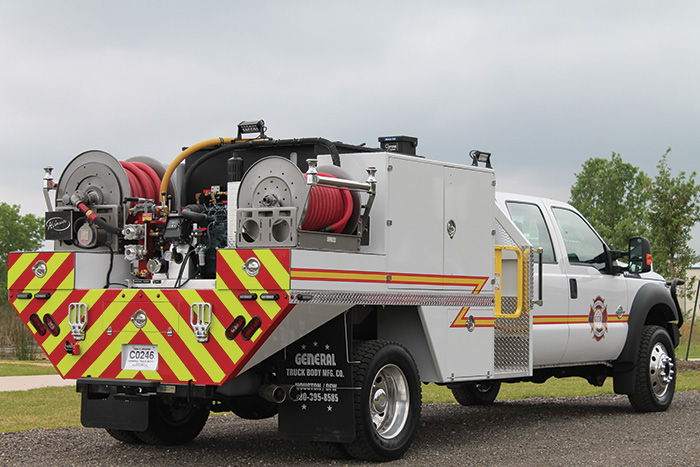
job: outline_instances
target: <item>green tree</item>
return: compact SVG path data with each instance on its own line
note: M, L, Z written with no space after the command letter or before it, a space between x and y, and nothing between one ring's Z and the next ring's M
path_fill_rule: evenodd
M695 252L689 247L688 243L691 239L691 229L700 219L700 186L695 183L696 172L692 172L688 177L684 171L673 177L667 159L672 148L668 148L661 158L657 166L658 172L650 189L651 198L649 222L652 232L651 241L654 269L668 279L675 278L681 278L686 280L686 291L692 291L694 280L688 280L686 273L687 268L693 263Z
M629 163L623 162L621 155L613 152L610 159L590 158L584 162L581 172L576 174L576 181L571 189L570 204L577 208L591 223L612 249L627 250L628 238L647 235L647 209L650 198L648 188L651 183L650 179L643 171Z
M10 345L14 348L16 356L21 359L29 359L33 358L36 347L34 340L29 332L8 304L7 283L8 254L13 251L23 250L27 251L36 250L42 245L43 237L43 220L32 214L20 215L20 206L12 205L2 202L0 206L0 344Z
M0 290L4 302L7 298L7 276L8 254L13 251L30 251L38 249L42 245L43 239L43 230L44 220L33 214L20 215L20 205L12 205L2 202L0 206Z

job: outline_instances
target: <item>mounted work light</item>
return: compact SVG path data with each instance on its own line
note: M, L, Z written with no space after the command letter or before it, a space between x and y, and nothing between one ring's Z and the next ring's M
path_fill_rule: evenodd
M473 150L469 153L472 160L472 166L478 166L478 162L485 163L485 168L492 168L490 161L491 153L477 150Z
M266 126L265 128L264 120L260 120L256 121L243 121L238 124L238 134L237 138L241 140L244 134L249 134L258 133L258 136L254 139L269 139L265 134Z

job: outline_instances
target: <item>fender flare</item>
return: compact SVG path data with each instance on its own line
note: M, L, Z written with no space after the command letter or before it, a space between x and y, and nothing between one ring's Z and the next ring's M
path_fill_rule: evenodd
M655 324L663 327L669 332L674 348L678 345L680 337L678 322L680 313L669 291L665 287L652 283L647 283L638 290L635 296L630 309L626 342L621 353L613 365L614 391L619 394L630 394L634 392L635 386L634 372L643 328L646 324Z

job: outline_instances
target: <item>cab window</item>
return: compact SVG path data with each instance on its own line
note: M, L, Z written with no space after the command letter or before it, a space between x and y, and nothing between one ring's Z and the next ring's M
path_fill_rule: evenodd
M561 208L551 208L563 238L568 259L571 264L584 264L591 265L600 270L605 268L605 245L595 232L579 214L570 210Z
M542 262L556 262L554 252L550 235L542 213L537 205L519 202L507 202L506 205L512 221L534 247L543 249Z

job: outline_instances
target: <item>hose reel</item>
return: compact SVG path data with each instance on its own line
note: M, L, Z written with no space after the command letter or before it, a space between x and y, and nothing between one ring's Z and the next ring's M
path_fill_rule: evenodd
M118 246L117 236L121 235L121 231L125 220L124 199L148 198L157 201L159 188L165 169L159 162L147 157L136 157L121 162L106 152L94 150L79 154L65 168L56 186L56 211L47 214L47 219L61 219L61 225L70 225L59 235L50 232L48 221L46 238L66 242L56 247L68 249L73 245L83 248L91 248L105 243L107 233L113 234L111 246L115 250ZM78 215L74 209L80 210L85 216Z
M360 217L361 204L358 190L365 190L373 197L369 183L356 182L350 179L346 172L336 166L316 167L316 160L308 160L310 169L305 175L288 159L272 155L260 160L249 168L240 183L238 194L238 209L234 227L229 224L229 230L235 229L237 245L241 247L258 246L306 246L312 248L349 249L354 250L359 249L358 221ZM349 240L339 240L343 235L353 237ZM333 241L327 239L329 234L333 234Z

